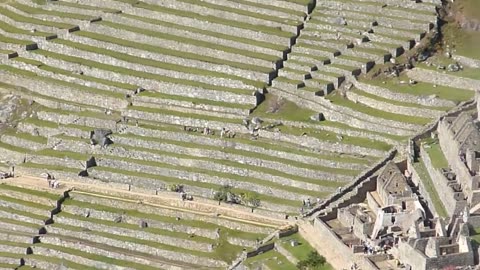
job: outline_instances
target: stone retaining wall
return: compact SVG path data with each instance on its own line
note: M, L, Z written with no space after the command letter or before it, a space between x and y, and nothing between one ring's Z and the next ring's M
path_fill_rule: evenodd
M214 267L222 267L227 266L225 262L217 260L179 252L159 249L151 246L148 246L131 242L127 242L111 238L102 237L102 236L97 235L94 237L90 237L86 236L89 241L94 242L100 244L105 244L114 247L143 253L161 257L170 260L185 262L194 262L198 265ZM62 240L55 237L40 237L40 242L45 243L46 238L50 244L54 244L62 247L69 248L74 248L78 249L79 246L78 243L73 243ZM83 252L89 252L83 249L82 249ZM34 255L36 251L34 248Z
M91 32L103 35L107 34L113 37L142 43L163 48L179 50L179 51L197 54L200 50L203 55L229 61L233 60L243 63L248 63L256 66L275 69L277 65L276 62L273 63L266 60L228 52L217 49L213 46L210 48L172 40L159 38L145 35L140 33L105 26L96 24L93 24L87 29ZM76 41L76 37L74 34L69 40Z
M255 71L242 69L225 65L208 62L208 63L197 60L185 58L182 58L172 55L156 53L141 49L140 47L132 48L134 47L128 47L112 43L105 42L78 36L76 38L78 42L92 46L101 48L138 57L141 57L165 63L171 63L177 65L185 66L185 68L192 67L210 71L214 71L237 76L252 80L268 82L271 75ZM56 48L60 49L64 46L61 44L55 44L48 42L44 42L39 46L43 48L55 47L51 50L55 51Z
M41 220L18 214L14 213L10 211L7 212L7 211L0 210L0 217L7 219L9 219L24 222L31 223L39 226L39 228L44 225L45 225L45 220L49 219L49 217L45 217L45 219L43 220ZM8 226L11 227L11 225Z
M420 149L420 155L429 175L432 181L433 186L438 194L439 198L441 198L441 202L445 208L449 216L459 215L465 209L467 202L464 198L464 193L459 194L451 188L447 186L448 182L447 178L436 168L433 165L429 155L425 149L423 144Z
M14 234L10 233L0 232L0 239L3 241L12 242L29 244L33 244L33 240L32 236L27 236L19 234ZM18 253L23 254L26 252L26 248L23 248L22 246L23 251L22 251ZM0 250L5 251L1 249L0 249Z
M370 94L375 95L380 97L397 101L417 104L425 106L444 107L452 107L456 105L453 101L438 99L440 98L430 98L422 96L419 96L401 93L392 92L386 88L376 86L363 83L355 80L354 83L355 87L361 90Z
M238 115L242 117L247 117L250 113L251 109L245 109L232 107L212 105L208 104L199 103L191 101L187 101L171 99L166 99L156 98L145 96L134 96L132 102L134 106L147 107L159 109L170 109L177 108L177 110L186 110L191 111L198 114L198 111L203 111L204 113L229 114L233 114ZM255 107L252 103L251 108Z
M57 227L46 227L48 233L52 233L56 235L61 235L83 239L89 239L92 237L90 231L103 233L118 235L147 241L154 245L157 243L168 245L174 245L181 248L206 252L212 252L212 245L210 244L169 236L165 236L163 235L150 233L145 231L128 229L120 227L116 227L95 223L95 221L89 222L76 219L72 219L60 216L55 216L54 220L56 224L64 224L79 227L90 230L89 232L83 231L75 231Z
M128 105L128 101L104 95L101 95L101 93L87 92L81 90L52 83L47 83L41 80L35 80L22 76L20 80L17 76L4 73L0 73L0 80L5 83L12 84L27 88L31 91L38 93L45 96L50 96L57 99L63 99L67 101L73 101L88 105L92 105L100 107L107 108L114 110L120 110L124 108Z
M260 25L282 29L284 31L288 31L294 34L297 34L299 30L299 25L293 25L290 23L292 20L282 23L273 20L269 20L268 15L266 19L257 18L252 16L245 15L240 13L225 11L220 9L216 9L202 6L203 5L193 5L186 3L178 1L169 1L168 3L164 3L152 0L146 0L147 3L163 6L168 8L172 8L184 10L189 10L196 13L206 16L211 16L223 18L227 18L233 22L239 22ZM275 17L273 16L269 14L270 16Z
M0 222L0 226L3 228L9 228L9 231L10 229L12 233L16 233L18 232L33 235L37 235L41 229L44 224L39 225L38 228L27 227L10 223L4 222ZM31 242L32 238L33 237L28 237ZM3 235L2 238L3 240Z
M262 185L260 185L250 182L245 182L201 173L191 172L180 170L143 165L126 161L101 158L103 159L97 159L97 164L100 166L119 169L123 168L127 168L132 171L139 171L155 175L159 175L169 177L173 177L178 179L213 184L220 186L224 185L228 185L236 188L248 190L252 189L259 193L281 198L292 200L298 200L300 194L286 191Z
M207 157L215 159L232 161L255 166L271 168L275 168L283 171L282 166L288 166L290 174L291 172L290 167L293 171L298 170L303 170L303 167L296 167L296 165L288 165L288 160L286 159L281 161L271 161L262 157L262 158L255 157L257 153L262 153L259 151L253 151L245 153L240 152L239 154L234 153L230 153L228 151L213 150L202 148L184 147L180 145L160 142L158 141L148 140L141 138L136 138L112 135L111 137L114 143L150 149L160 149L168 152L189 155L199 157ZM325 160L325 162L316 164L315 165L335 168L339 168L356 170L360 170L364 168L364 165L359 164L345 163ZM304 164L311 164L306 162L302 162Z
M36 142L29 140L24 139L14 136L6 135L2 135L0 138L1 142L11 145L35 151L41 150L46 148L46 146L47 145Z
M144 204L142 205L138 205L133 203L116 200L105 199L91 196L87 196L72 192L71 197L75 200L83 201L95 204L108 205L111 207L122 209L128 209L137 210L143 213L164 215L172 217L179 217L183 219L196 220L217 224L231 229L245 231L243 232L258 233L268 233L272 231L271 228L256 226L244 223L234 222L229 220L207 216L184 212L181 212L164 208L153 207ZM218 211L207 211L210 212L219 212Z
M200 98L233 103L248 104L257 104L257 97L247 90L244 94L240 92L236 93L224 91L212 90L192 86L160 81L158 80L147 79L130 75L116 73L116 72L100 69L93 67L89 67L53 58L49 58L47 64L61 68L73 72L80 70L86 75L112 81L128 84L134 84L150 90L173 95L184 96L192 98ZM55 48L44 48L47 50L53 50L55 53L62 45L55 45ZM38 60L43 60L40 56ZM80 97L84 96L80 93L79 93ZM122 100L124 104L126 101Z
M355 91L348 91L347 94L348 99L352 101L357 103L357 102L376 109L379 110L388 112L396 114L421 117L428 118L433 118L438 117L444 113L443 111L433 110L428 109L424 108L412 107L402 106L377 100L355 93Z
M113 268L121 270L134 270L135 268L119 266L97 261L92 260L79 256L48 248L37 246L33 246L33 254L48 257L53 257L60 258L77 263L79 264L102 269L109 269ZM39 260L34 260L27 258L26 265L42 269L54 269L59 268L57 264ZM43 242L50 244L60 244L62 243L60 239L52 238L42 238ZM113 252L109 254L115 255L109 258L114 258L121 257L120 255L114 256L118 254ZM89 246L82 246L87 249Z
M0 242L0 248L1 252L5 252L17 254L26 254L26 248L23 247L13 246L2 244Z
M192 227L184 225L158 221L153 219L141 219L133 216L125 215L122 218L122 223L125 223L133 225L139 225L141 221L147 222L149 228L153 228L171 231L181 233L192 234L197 236L204 237L212 239L216 239L217 235L214 228L208 229L196 227ZM61 210L74 215L83 216L88 212L90 212L90 218L112 221L119 216L117 213L113 213L102 211L98 211L93 209L89 209L78 207L74 205L64 205ZM71 219L66 220L60 216L54 216L54 220L57 222L69 224Z
M41 49L55 50L55 52L92 61L98 62L104 64L124 68L141 72L149 73L178 79L182 79L219 86L234 88L241 88L251 90L257 90L254 86L245 84L241 81L228 78L224 78L215 73L211 76L207 75L200 75L192 73L188 73L189 70L179 71L130 62L114 57L98 53L95 53L56 43L45 42L40 44ZM66 62L57 59L58 62L62 62L64 64L59 65L53 64L51 65L56 67L69 65L70 62L65 63ZM44 58L44 62L48 65L51 58L45 58L41 56L40 57ZM145 58L139 58L140 60Z
M0 198L0 206L5 208L12 209L12 213L19 211L27 213L31 213L31 214L40 216L44 217L45 220L50 218L51 216L51 210L46 210L23 205L23 204L7 201L1 200ZM52 209L54 208L53 206Z
M448 87L457 88L475 91L480 90L480 80L476 80L468 78L456 76L441 72L419 68L415 68L407 71L407 76L413 79L418 81L431 83Z
M152 142L147 143L141 136L156 138L160 138L168 140L173 140L183 142L189 142L201 145L213 146L251 152L253 153L257 152L261 154L282 158L313 165L341 168L349 168L356 169L353 164L326 160L309 155L302 155L294 153L289 153L285 151L281 151L264 148L260 146L252 145L240 142L236 140L230 140L194 135L184 132L176 132L146 129L139 127L129 127L128 133L138 135L139 137L134 139L138 146L153 147ZM115 134L112 138L120 139ZM133 143L133 139L128 142ZM346 167L341 166L346 163ZM224 158L223 156L219 156L219 158ZM314 154L318 152L310 152Z
M158 24L153 24L145 22L114 14L108 14L103 18L109 21L116 23L128 25L134 25L135 27L147 29L155 29L156 32L166 33L191 39L198 40L229 47L235 48L241 50L275 56L284 59L284 51L279 50L275 50L270 48L258 46L254 44L249 44L247 39L245 42L241 42L205 34L197 32L193 29L184 30L180 28L170 27L164 25ZM287 48L286 44L284 48Z
M418 129L419 126L387 120L379 120L378 118L361 114L345 107L333 105L327 100L319 98L312 102L309 97L304 96L299 92L294 94L278 89L270 88L269 91L278 95L283 96L300 106L305 107L318 112L326 112L324 114L327 120L341 122L356 128L364 129L384 133L403 136L411 134L413 130ZM381 122L385 124L377 124ZM352 117L353 114L356 117Z
M455 60L461 63L461 64L471 68L480 68L480 60L467 57L455 54L451 57Z

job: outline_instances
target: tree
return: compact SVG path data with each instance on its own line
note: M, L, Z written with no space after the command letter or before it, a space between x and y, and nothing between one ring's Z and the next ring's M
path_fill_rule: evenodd
M302 260L297 263L297 268L301 269L302 270L312 270L316 269L320 267L326 263L326 261L325 257L321 256L317 251L311 251L308 255L306 259Z
M225 186L220 187L218 191L214 193L214 200L221 202L221 201L226 202L227 202L228 198L229 198L229 194L232 194L232 187L228 185L223 185Z
M260 201L258 193L249 191L249 192L242 193L241 197L242 199L242 203L252 208L252 209L256 208L260 206Z

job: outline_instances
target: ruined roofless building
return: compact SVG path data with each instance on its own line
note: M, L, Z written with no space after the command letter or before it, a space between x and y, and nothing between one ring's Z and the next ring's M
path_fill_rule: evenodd
M463 112L457 117L445 117L439 123L437 131L440 145L443 152L453 173L455 174L455 178L463 193L463 197L467 199L467 203L470 205L472 214L480 214L480 124L479 117L475 118L467 112ZM479 108L479 95L477 91L476 97L477 103L477 112Z
M420 220L424 220L425 216L424 210L408 184L406 179L397 165L391 160L385 167L377 178L377 187L376 192L378 196L374 203L372 199L368 202L371 209L377 209L376 218L371 237L373 239L377 239L382 237L382 235L394 235L395 237L406 233L414 224ZM370 197L375 199L375 196Z

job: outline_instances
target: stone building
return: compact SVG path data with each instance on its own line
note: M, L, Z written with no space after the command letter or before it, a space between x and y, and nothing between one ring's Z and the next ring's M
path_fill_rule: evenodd
M367 195L368 204L371 209L375 209L376 213L375 224L372 232L371 239L380 239L388 236L395 238L407 232L414 222L425 219L425 215L422 207L418 200L417 196L413 193L411 187L408 185L407 180L398 167L393 161L386 165L377 178L377 186L376 191Z
M462 217L458 217L451 220L451 222L446 227L442 219L436 219L427 226L419 223L412 227L408 237L403 237L392 250L392 254L408 269L418 270L429 269L443 269L446 267L472 265L474 264L474 251L471 244L468 220Z
M480 124L477 118L472 117L472 115L466 112L462 112L458 117L446 117L440 120L437 131L440 146L448 162L450 168L446 168L443 172L448 181L441 181L442 185L437 185L440 195L449 192L455 199L456 202L466 198L466 203L471 206L471 213L480 213ZM457 214L461 207L454 207L455 209L452 214ZM446 205L447 209L452 208ZM444 193L442 189L447 189Z

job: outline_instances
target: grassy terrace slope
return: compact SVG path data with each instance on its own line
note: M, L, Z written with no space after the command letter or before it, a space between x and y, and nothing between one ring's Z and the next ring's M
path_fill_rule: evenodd
M74 269L89 269L127 267L134 269L163 269L173 267L203 269L221 269L237 257L244 247L253 247L258 239L262 239L274 230L270 227L260 226L213 217L200 212L195 214L156 206L140 205L133 200L106 198L99 195L80 192L71 192L69 198L64 200L61 195L13 186L0 184L0 223L5 229L0 230L0 260L12 269L22 265L39 269L55 269L61 265ZM54 212L59 199L61 207Z
M15 90L36 103L29 108L31 116L23 120L13 129L3 132L0 146L9 153L4 160L25 162L17 168L36 173L49 172L61 178L76 177L80 174L90 180L117 183L149 192L164 191L175 185L182 185L185 191L195 196L210 198L224 185L232 186L235 193L257 192L261 202L260 208L280 213L298 214L302 199L309 198L313 201L327 197L340 187L349 183L362 171L403 140L408 131L374 130L362 124L356 125L340 121L314 121L309 118L318 112L298 107L285 99L279 100L279 110L271 111L277 97L263 93L276 75L305 20L309 1L274 1L260 4L256 1L240 1L215 0L200 2L175 0L175 5L148 1L85 1L79 4L73 1L40 2L20 0L3 3L0 8L0 48L6 53L0 62L0 80L5 91ZM114 143L106 148L90 145L89 134L95 129L111 129ZM255 138L242 123L244 118L258 116L265 122ZM96 158L95 166L83 172L85 162L92 157ZM343 56L350 61L359 60L354 56ZM203 134L205 127L213 131L208 135ZM297 47L312 48L308 42ZM417 121L407 127L414 130ZM18 57L11 56L11 51L18 52ZM222 135L222 127L229 131Z

